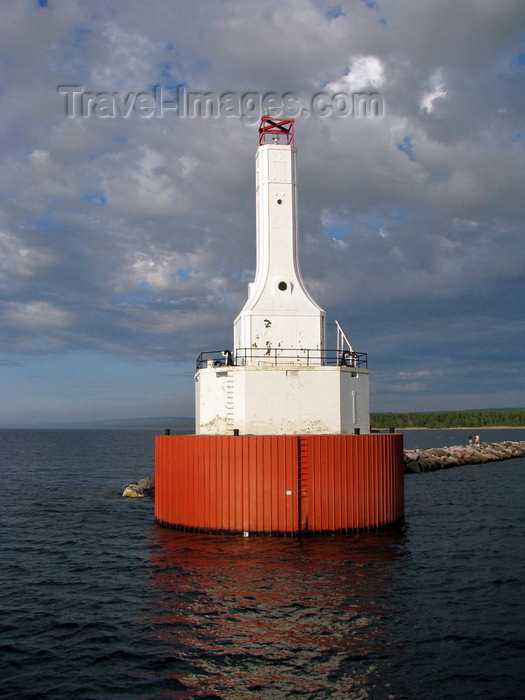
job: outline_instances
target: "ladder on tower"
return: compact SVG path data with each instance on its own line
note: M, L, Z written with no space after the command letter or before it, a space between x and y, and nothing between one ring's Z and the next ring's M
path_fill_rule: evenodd
M229 434L233 433L234 427L234 393L233 378L229 372L226 381L226 429Z
M304 437L299 436L298 439L298 528L299 534L308 532L308 497L309 467L308 440Z

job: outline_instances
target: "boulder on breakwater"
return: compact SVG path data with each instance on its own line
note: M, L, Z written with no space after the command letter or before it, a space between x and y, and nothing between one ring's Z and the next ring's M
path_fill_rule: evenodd
M141 497L152 494L154 490L154 477L149 477L145 478L139 479L137 483L131 483L126 486L122 494L122 497L134 498Z
M505 441L496 443L483 443L479 445L455 446L439 448L419 449L408 449L404 450L405 473L411 473L431 471L469 464L478 464L488 462L498 461L525 456L525 441Z

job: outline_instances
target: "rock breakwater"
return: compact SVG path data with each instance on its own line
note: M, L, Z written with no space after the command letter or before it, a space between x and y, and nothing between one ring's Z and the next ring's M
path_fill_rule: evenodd
M126 486L122 494L122 497L135 498L153 494L154 490L154 477L148 477L140 479L135 483L131 483Z
M408 449L404 450L405 473L411 473L431 471L464 465L498 461L525 456L525 441L505 441L496 443L481 443L481 445L453 446L440 448L418 449Z
M495 443L488 443L484 442L479 445L459 445L441 448L409 449L404 449L404 473L414 473L432 471L470 464L478 464L505 460L513 458L525 457L525 441L506 441ZM154 477L148 477L127 485L122 493L122 497L135 498L154 494Z

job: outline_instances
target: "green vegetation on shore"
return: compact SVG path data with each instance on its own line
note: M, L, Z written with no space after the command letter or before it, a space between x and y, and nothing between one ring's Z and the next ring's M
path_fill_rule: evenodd
M453 411L420 413L416 412L400 413L372 413L370 417L372 429L382 429L391 427L398 428L424 428L431 429L499 427L520 427L525 426L525 409L517 410L487 410Z

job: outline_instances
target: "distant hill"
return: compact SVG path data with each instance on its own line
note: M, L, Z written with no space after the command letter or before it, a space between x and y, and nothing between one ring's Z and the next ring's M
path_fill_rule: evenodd
M83 422L75 424L75 427L83 428L118 429L134 429L155 430L162 432L168 428L173 432L183 432L194 433L195 419L192 417L145 417L132 419L125 418Z
M195 419L192 417L146 417L142 418L121 418L105 420L65 422L55 423L41 423L28 426L31 429L112 429L151 430L163 435L165 429L169 428L172 434L193 434L195 431Z

